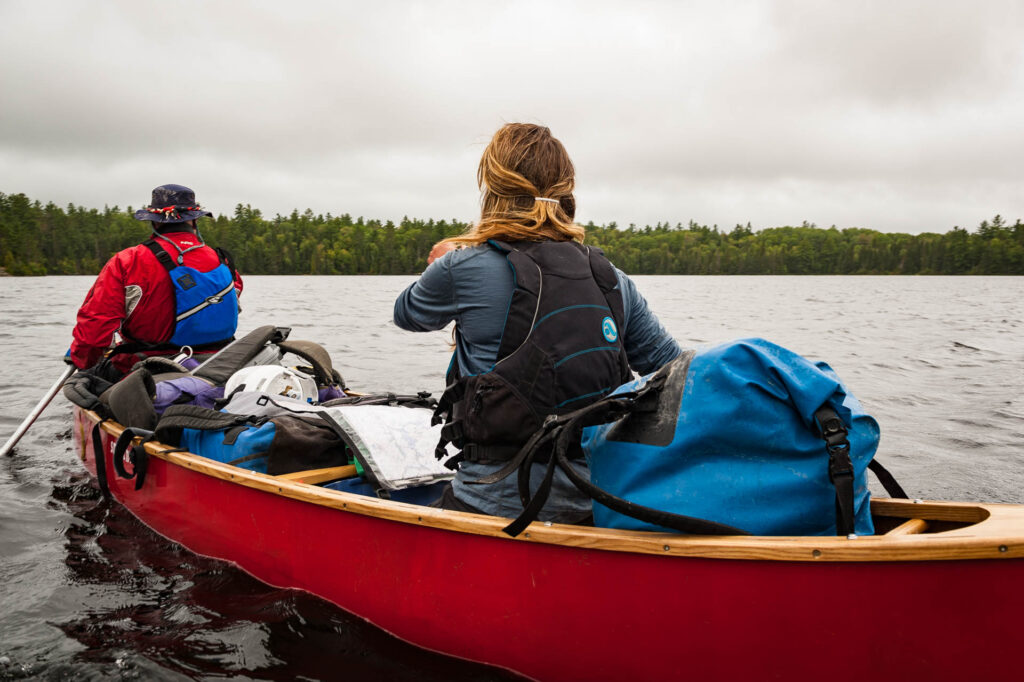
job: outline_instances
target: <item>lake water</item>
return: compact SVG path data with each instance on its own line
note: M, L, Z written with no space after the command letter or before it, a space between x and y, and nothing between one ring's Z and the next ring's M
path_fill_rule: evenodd
M103 502L71 450L69 404L59 396L10 456L0 461L0 679L303 679L470 680L509 679L504 673L418 650L311 596L267 587L227 564L195 556L149 531L120 507ZM634 278L667 329L686 347L759 335L816 360L827 360L882 426L879 456L913 497L1024 503L1024 277L660 277ZM354 390L440 391L449 356L447 332L415 334L400 331L390 323L392 301L413 277L248 277L239 331L270 323L293 328L292 338L320 342ZM5 441L64 367L59 359L68 345L75 312L93 280L87 277L0 278L0 442Z

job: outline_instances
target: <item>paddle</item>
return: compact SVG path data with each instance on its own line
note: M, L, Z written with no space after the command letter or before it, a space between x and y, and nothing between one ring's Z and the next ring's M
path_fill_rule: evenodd
M27 431L48 405L70 376L76 371L76 367L69 365L63 372L57 381L54 383L28 416L21 424L11 437L0 450L0 456L4 456L10 453L21 438Z

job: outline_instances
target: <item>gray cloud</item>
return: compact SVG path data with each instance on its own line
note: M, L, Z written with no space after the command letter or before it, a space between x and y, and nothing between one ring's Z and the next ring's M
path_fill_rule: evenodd
M756 228L803 221L914 232L974 224L994 214L1024 218L1024 188L1018 167L1024 148L1024 13L1014 2L760 3L541 3L291 3L180 2L7 2L0 4L0 189L60 203L140 205L156 183L177 182L193 185L203 203L221 213L246 202L271 214L301 209L396 219L406 216L472 219L477 209L475 165L490 134L506 120L544 122L564 141L577 164L580 219L598 222L752 222Z

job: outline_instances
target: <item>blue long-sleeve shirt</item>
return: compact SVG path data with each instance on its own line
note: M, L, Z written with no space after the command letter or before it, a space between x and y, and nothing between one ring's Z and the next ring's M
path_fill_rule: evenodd
M485 245L449 252L427 267L419 279L399 295L394 306L394 323L408 331L432 331L441 329L453 321L457 323L455 337L455 361L463 376L488 372L496 362L509 304L515 287L514 274L504 255ZM631 368L641 374L650 373L677 356L682 350L664 329L628 276L616 269L624 310L621 335ZM468 485L464 482L497 471L501 466L462 462L453 484L454 492L459 499L487 513L512 518L522 511L514 475L491 485ZM590 502L559 470L549 500L540 516L541 520L576 521L590 513ZM531 475L534 488L543 476L543 467L536 465ZM577 467L583 475L588 475L583 463Z

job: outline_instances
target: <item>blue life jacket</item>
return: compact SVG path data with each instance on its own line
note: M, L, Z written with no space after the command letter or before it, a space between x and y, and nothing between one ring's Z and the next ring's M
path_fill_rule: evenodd
M219 343L231 340L237 328L238 314L238 300L234 285L233 271L223 260L223 252L217 251L223 261L215 268L205 273L182 264L184 251L178 256L178 263L152 238L143 243L164 267L170 278L174 290L175 302L175 324L173 333L167 344L173 346L196 346Z

